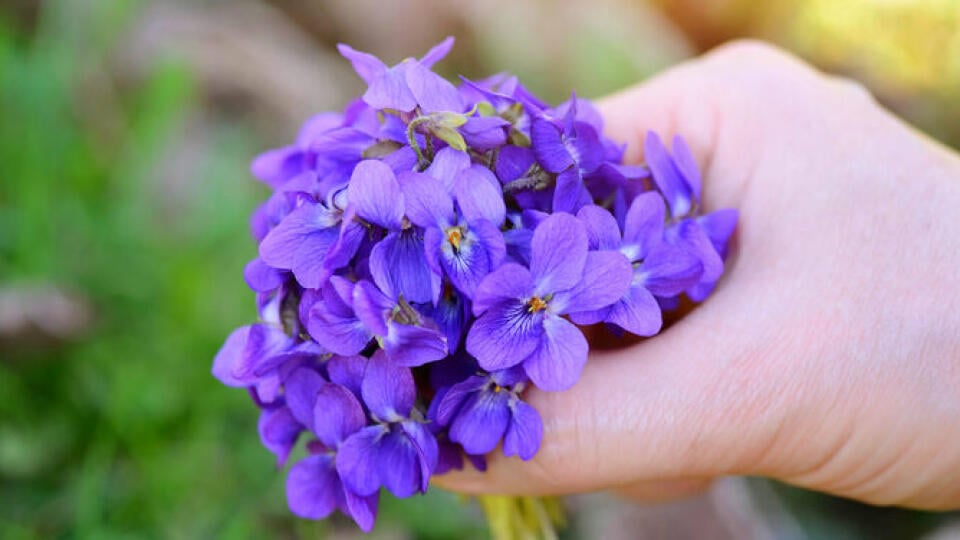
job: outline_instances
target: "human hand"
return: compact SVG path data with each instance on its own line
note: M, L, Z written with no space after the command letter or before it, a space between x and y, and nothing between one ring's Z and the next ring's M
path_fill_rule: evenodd
M668 140L676 133L685 136L704 172L704 204L708 210L730 207L740 210L740 221L727 271L712 297L659 336L627 348L593 353L577 386L563 393L530 392L529 401L543 416L545 431L541 450L530 463L493 454L487 473L459 472L436 479L439 486L467 493L557 494L612 489L642 500L688 495L724 475L758 475L871 503L938 509L960 507L960 214L960 159L881 109L857 84L828 77L770 46L737 42L600 102L611 138L629 143L627 162L641 162L644 133L652 129Z

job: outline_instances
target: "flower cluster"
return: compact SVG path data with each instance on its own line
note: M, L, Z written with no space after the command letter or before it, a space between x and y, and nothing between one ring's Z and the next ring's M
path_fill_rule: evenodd
M392 67L342 44L340 50L369 88L343 112L321 114L307 121L293 145L267 152L254 161L251 172L274 192L255 212L250 226L260 249L243 274L256 295L260 322L233 331L214 360L213 374L227 386L246 388L261 411L259 430L262 441L283 467L299 439L305 438L306 455L291 467L287 481L288 505L297 516L320 519L339 509L366 531L374 525L380 487L401 498L426 490L431 476L469 463L483 470L484 456L500 445L504 454L530 460L539 450L543 429L539 413L524 400L524 388L561 391L575 384L588 357L588 343L578 325L602 324L643 337L660 331L663 311L675 305L682 294L698 302L708 295L723 271L723 259L738 216L734 210L701 211L699 170L685 142L677 136L669 150L653 132L646 136L643 167L622 164L623 147L604 137L602 119L589 102L575 98L550 108L509 75L453 84L430 70L453 46L450 37L419 59L410 58Z

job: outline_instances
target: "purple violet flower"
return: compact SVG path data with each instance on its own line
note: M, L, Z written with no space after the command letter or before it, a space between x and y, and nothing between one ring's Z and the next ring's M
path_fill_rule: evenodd
M588 238L582 224L572 215L558 213L544 219L535 230L531 243L530 269L515 263L506 263L485 278L476 292L473 308L478 318L467 335L466 349L486 371L498 371L520 364L536 386L547 391L565 390L575 383L587 359L587 342L580 330L562 316L567 313L600 309L615 302L627 292L633 275L630 264L622 254L602 251L588 252Z
M340 226L343 215L343 210L332 197L324 202L305 201L290 213L275 227L265 237L260 245L259 252L262 261L273 268L291 270L303 287L318 288L329 275L330 271L325 265L325 258L330 247L336 243L340 236Z
M309 455L293 465L288 475L286 488L289 507L294 514L306 518L321 519L338 510L353 518L362 530L369 532L373 527L377 510L378 494L374 491L360 496L344 485L337 464L344 449L346 440L363 429L367 423L363 408L355 396L346 388L340 385L324 381L318 377L310 383L308 409L310 430L316 434L317 439L307 444Z
M279 327L269 324L254 324L236 329L228 338L214 359L213 375L225 385L233 387L254 388L255 398L265 404L274 402L278 397L284 371L301 362L317 358L326 351L313 342L300 342L290 337Z
M531 130L532 147L541 166L547 171L557 175L553 199L553 211L575 213L581 206L592 203L592 197L583 184L583 175L594 172L603 162L604 148L600 140L600 136L591 124L576 119L577 109L575 95L567 108L562 130L552 121L543 116L535 116L532 121Z
M407 367L418 366L443 359L449 353L446 338L432 321L425 319L419 311L401 296L397 295L388 287L383 288L382 282L372 283L366 280L360 280L354 288L353 304L357 317L366 327L389 358L398 365Z
M433 272L428 264L425 252L423 233L412 226L404 215L406 206L401 184L391 169L381 162L374 160L366 160L357 165L348 190L349 206L347 214L355 213L358 217L387 231L387 235L372 248L369 261L371 274L397 297L402 295L407 301L421 303L434 301L440 293L440 276ZM402 175L404 183L415 181L406 179L419 173L408 172Z
M471 297L484 276L499 265L505 255L505 245L498 227L504 220L506 210L497 180L487 168L474 166L459 173L454 185L458 212L454 210L454 200L447 192L443 183L426 174L411 173L405 176L402 187L405 197L408 218L417 225L423 227L427 261L438 276L445 275L459 291Z
M315 166L316 155L311 143L317 137L342 125L343 115L336 113L321 113L308 120L302 127L294 145L268 151L255 158L251 166L252 175L274 189L279 188L290 179L310 170Z
M293 416L289 409L284 406L262 409L258 424L258 431L263 445L277 457L277 467L280 468L284 466L291 452L304 428Z
M357 316L353 307L353 299L355 284L342 276L332 276L322 289L322 298L318 301L314 302L307 313L305 324L308 332L319 344L334 353L341 355L355 355L364 350L372 338L372 334Z
M643 194L634 199L627 213L622 236L616 220L608 211L593 205L583 207L576 216L585 224L592 249L620 251L633 265L633 278L626 294L616 302L601 309L572 314L571 319L578 324L612 323L633 334L640 336L651 336L659 332L662 325L662 313L655 296L668 297L676 295L699 282L703 267L699 259L680 248L665 242L663 229L665 210L662 197L652 192Z
M722 210L709 215L709 220L700 213L701 178L699 169L691 151L682 137L675 136L672 143L673 155L668 151L657 134L648 131L645 141L644 155L657 186L667 202L671 223L666 232L666 237L669 242L683 248L700 259L704 267L700 284L711 284L718 280L723 271L723 260L712 238L717 240L716 244L725 245L733 231L738 217L737 210Z
M480 375L474 375L459 383L455 384L437 398L439 402L434 419L442 426L448 427L450 440L461 444L467 454L483 455L490 453L503 438L503 451L506 456L517 455L525 460L531 459L538 450L542 438L543 426L539 415L535 409L520 399L520 395L528 381L521 368L515 367L506 370Z
M366 103L375 109L390 109L402 112L410 112L419 106L424 112L447 111L459 113L463 111L463 102L457 89L449 82L430 70L434 63L444 58L453 46L454 41L453 37L449 37L429 51L419 61L410 57L395 66L389 67L373 55L357 51L346 45L338 45L339 52L351 62L357 73L369 86L363 97Z
M448 350L455 351L459 346L469 321L471 312L471 305L469 300L465 298L463 294L457 292L453 285L449 281L444 284L440 297L435 305L425 304L420 309L421 313L428 319L433 321L437 328L446 338Z
M349 436L340 447L336 461L337 470L349 490L361 496L373 495L382 486L398 497L407 497L416 492L426 492L431 474L437 466L438 454L437 441L414 406L416 390L411 370L393 364L382 351L377 351L368 361L360 391L374 423Z

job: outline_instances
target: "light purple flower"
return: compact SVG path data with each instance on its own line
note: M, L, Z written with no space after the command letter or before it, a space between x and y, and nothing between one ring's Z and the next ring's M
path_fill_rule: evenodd
M499 117L472 116L467 118L466 123L458 128L468 147L483 152L499 147L506 143L507 137L507 129L511 123Z
M343 211L332 198L324 203L306 201L287 215L283 220L266 235L259 248L260 259L266 264L277 269L291 270L301 285L310 288L318 288L330 274L330 270L325 267L325 259L328 251L339 239Z
M473 81L461 76L462 83L460 91L467 99L474 102L487 101L501 117L510 118L512 122L511 127L512 137L518 135L528 143L530 134L530 116L542 113L548 106L524 87L515 76L502 73L477 81Z
M255 389L255 396L264 403L271 403L277 399L283 376L283 369L289 369L299 363L317 358L326 351L313 342L299 342L285 333L282 328L271 324L259 323L236 329L227 339L215 357L212 371L214 376L223 384L233 387L251 387Z
M340 53L351 62L358 75L369 85L363 96L364 101L372 107L378 109L391 109L403 112L410 112L419 106L423 112L449 111L459 113L463 111L463 102L457 89L449 82L430 70L433 65L447 55L454 42L453 37L449 37L433 48L419 60L408 58L395 66L389 67L373 55L355 50L344 44L337 45Z
M342 125L343 121L343 115L336 113L321 113L311 118L304 123L296 140L293 145L268 151L255 158L251 165L251 172L253 176L275 189L280 187L290 179L314 168L316 164L316 154L312 142L317 137Z
M721 209L699 217L695 218L696 222L706 233L712 245L722 260L726 259L729 249L729 242L735 230L739 215L737 209ZM695 286L687 290L686 294L695 302L702 302L713 291L719 278L712 280L703 280Z
M649 131L646 136L644 144L644 157L653 175L654 181L667 202L672 218L682 218L696 211L699 205L701 190L701 176L693 155L683 138L678 135L673 138L673 155L669 152L659 137L655 132Z
M264 293L275 290L283 284L288 274L285 272L272 267L263 262L261 258L257 257L250 261L244 269L244 279L252 291Z

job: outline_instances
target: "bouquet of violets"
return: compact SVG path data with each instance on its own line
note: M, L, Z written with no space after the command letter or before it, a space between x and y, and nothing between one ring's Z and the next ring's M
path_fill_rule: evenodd
M427 491L431 476L468 465L483 470L485 455L497 449L525 461L536 456L544 429L538 412L524 400L525 389L560 392L576 384L590 350L581 326L600 324L620 335L652 336L661 330L664 310L676 309L682 296L701 302L721 276L727 245L738 219L735 209L704 213L700 204L700 173L687 145L677 136L669 150L655 133L646 134L645 165L623 165L624 147L603 136L603 120L591 103L573 96L560 106L550 107L508 74L453 84L430 70L454 44L450 37L418 59L409 58L394 66L342 44L339 49L369 88L341 113L322 113L306 121L293 145L266 152L254 160L251 172L274 192L252 215L251 232L259 244L258 256L245 267L244 278L256 295L259 322L234 330L216 356L212 373L225 385L247 389L260 412L259 435L282 468L299 440L305 440L305 456L290 467L286 485L289 508L298 516L321 520L339 509L365 531L373 529L381 487L400 498ZM552 505L528 500L513 506L488 501L486 508L517 515L531 530L549 531Z

